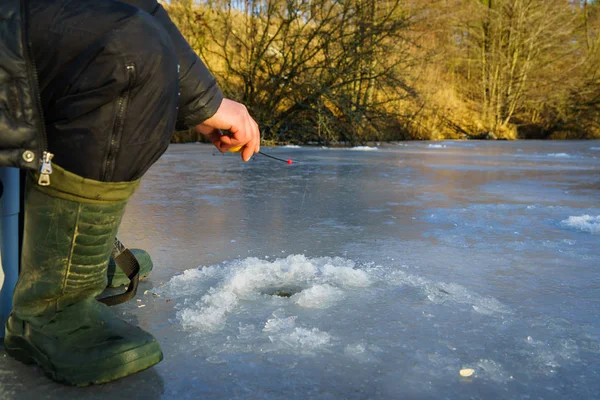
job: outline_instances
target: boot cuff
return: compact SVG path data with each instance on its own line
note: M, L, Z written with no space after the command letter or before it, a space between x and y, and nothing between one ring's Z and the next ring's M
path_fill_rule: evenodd
M104 182L82 177L66 170L54 163L52 165L51 186L41 186L36 183L39 177L39 172L30 172L28 177L30 181L28 183L33 187L51 196L67 200L89 203L100 203L126 201L135 191L139 185L141 179L129 182Z

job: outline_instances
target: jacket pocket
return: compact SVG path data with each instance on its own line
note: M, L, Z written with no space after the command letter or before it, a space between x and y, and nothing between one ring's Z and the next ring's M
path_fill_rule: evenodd
M111 181L115 166L115 162L120 148L125 119L126 117L131 95L132 88L135 77L136 71L134 64L126 64L126 74L128 82L126 88L117 99L116 112L111 133L109 137L108 147L109 146L104 166L104 172L102 176L102 181Z

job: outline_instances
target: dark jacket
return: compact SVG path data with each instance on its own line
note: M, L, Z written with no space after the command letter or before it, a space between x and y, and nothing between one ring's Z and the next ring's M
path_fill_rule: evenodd
M26 0L3 0L0 4L0 166L10 166L22 168L37 168L41 166L41 157L46 148L46 140L35 72L31 59L30 48L27 40L26 7Z
M47 150L47 141L44 129L44 122L35 67L29 41L27 0L1 0L0 5L0 166L9 166L34 169L40 168L43 153ZM163 7L154 0L121 0L153 15L168 32L178 58L180 94L178 120L180 127L192 127L211 117L217 110L223 98L215 79L191 48L170 19Z
M191 48L185 39L171 20L164 8L154 0L120 0L120 1L137 7L153 15L167 31L174 45L180 67L179 74L180 96L178 120L178 127L183 128L194 127L212 116L220 105L223 97L215 79L205 65Z

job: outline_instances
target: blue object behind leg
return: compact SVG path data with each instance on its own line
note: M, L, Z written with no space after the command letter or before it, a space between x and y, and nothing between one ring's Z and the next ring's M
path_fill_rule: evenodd
M0 212L1 216L0 225L1 251L1 261L4 281L0 289L0 338L4 338L4 326L12 308L12 296L18 277L19 263L18 254L19 232L18 228L19 220L19 170L15 168L0 168L0 184L2 187L0 190Z

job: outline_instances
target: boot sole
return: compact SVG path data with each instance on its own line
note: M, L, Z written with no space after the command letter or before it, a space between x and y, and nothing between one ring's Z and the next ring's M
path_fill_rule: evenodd
M70 367L61 367L54 365L43 352L23 338L12 335L7 331L4 343L6 353L15 359L27 365L36 364L40 366L46 376L55 381L73 386L83 387L95 384L107 383L147 369L157 364L163 360L163 355L157 342L152 342L113 356L89 366L81 365Z

